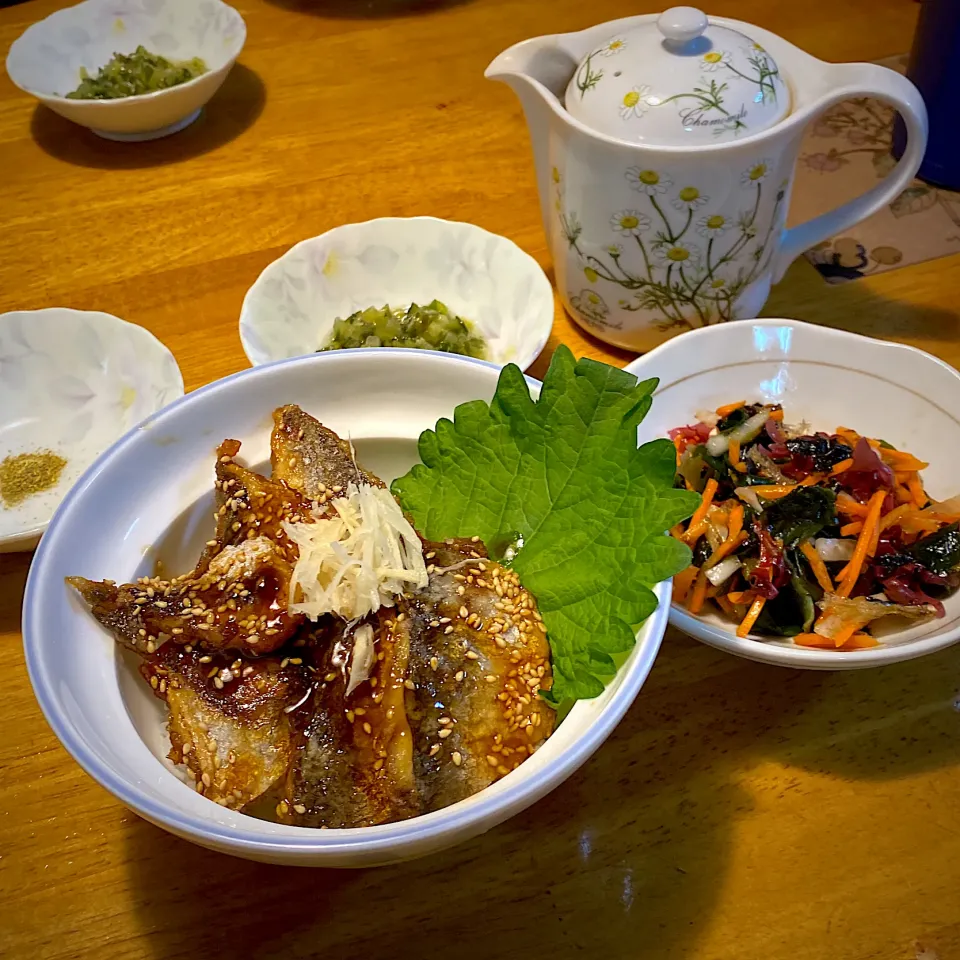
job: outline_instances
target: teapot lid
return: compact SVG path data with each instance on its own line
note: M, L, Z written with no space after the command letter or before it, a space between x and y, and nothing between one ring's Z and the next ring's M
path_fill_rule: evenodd
M584 57L566 88L565 105L569 113L590 128L622 140L660 146L698 146L734 140L767 129L782 120L789 110L789 94L771 55L743 33L710 21L702 11L691 7L673 7L652 20L616 35Z

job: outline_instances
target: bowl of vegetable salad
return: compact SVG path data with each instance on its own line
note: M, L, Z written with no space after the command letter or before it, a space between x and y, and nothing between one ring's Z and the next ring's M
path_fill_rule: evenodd
M549 339L555 312L552 286L537 261L511 241L472 224L427 217L378 219L343 225L299 243L265 268L244 298L239 324L240 339L249 361L256 365L320 351L357 348L395 348L428 350L482 359L501 367L512 361L525 371L539 355Z
M692 564L674 578L671 622L684 632L727 651L762 662L817 669L849 669L895 662L944 648L960 639L960 485L956 478L960 431L960 374L945 363L914 348L788 320L758 320L702 329L672 340L627 366L637 377L658 376L654 413L641 425L641 441L669 435L677 451L676 485L696 492L702 500L691 518L670 532L692 549Z
M60 115L109 140L146 141L175 133L193 122L224 81L244 46L247 28L239 12L219 0L155 0L149 4L136 0L85 0L34 23L12 44L6 62L7 72L15 85Z

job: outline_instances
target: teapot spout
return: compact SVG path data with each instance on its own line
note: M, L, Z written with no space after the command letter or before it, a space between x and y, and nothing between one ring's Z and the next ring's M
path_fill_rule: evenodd
M554 35L529 39L516 44L499 54L485 70L484 77L491 79L500 80L511 86L523 100L521 87L533 84L540 88L539 95L550 94L561 103L567 83L578 63L572 52L561 42L562 36Z
M521 101L527 123L533 153L544 228L549 236L550 173L549 148L551 117L564 118L563 97L567 84L579 61L562 45L558 36L544 36L523 41L505 50L492 61L483 74L487 78L502 81L511 87Z

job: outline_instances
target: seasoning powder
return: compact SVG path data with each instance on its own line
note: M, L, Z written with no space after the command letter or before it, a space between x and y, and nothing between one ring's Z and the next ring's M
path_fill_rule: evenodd
M66 459L48 450L40 451L9 456L0 463L0 501L6 509L17 506L29 497L55 486L59 480L63 469L67 463Z

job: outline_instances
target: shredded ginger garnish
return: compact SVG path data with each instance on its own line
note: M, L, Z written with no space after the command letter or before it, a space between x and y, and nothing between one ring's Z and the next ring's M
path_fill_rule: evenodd
M289 609L313 620L332 612L347 621L356 621L384 606L392 607L396 596L411 588L423 588L428 580L421 541L388 490L365 484L349 484L344 495L327 503L337 513L333 518L315 510L315 523L283 523L284 530L300 550L291 581Z

